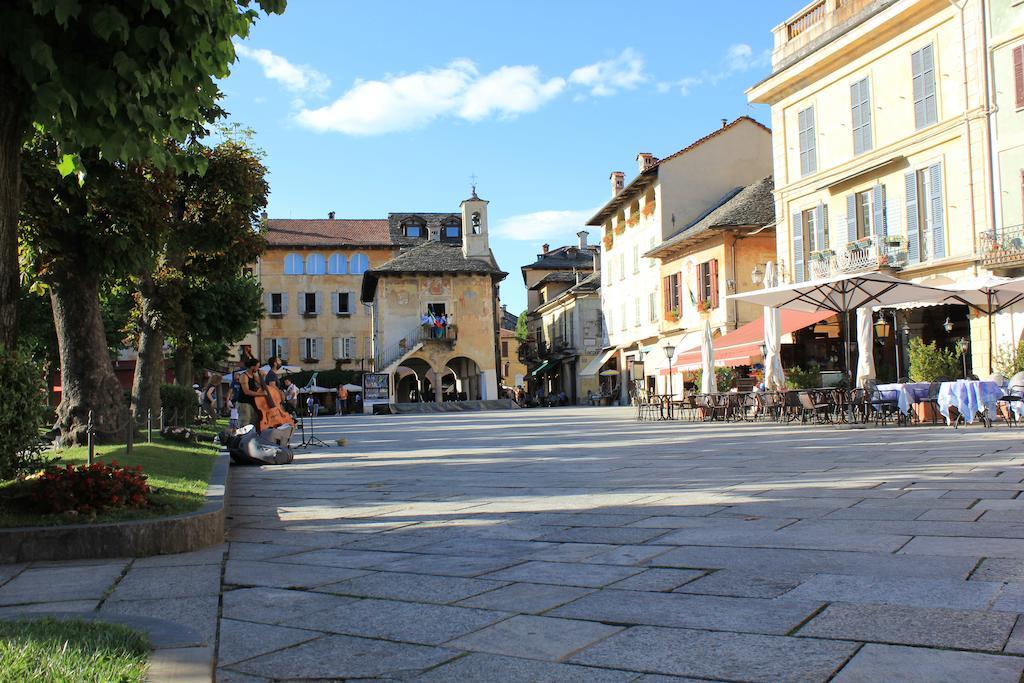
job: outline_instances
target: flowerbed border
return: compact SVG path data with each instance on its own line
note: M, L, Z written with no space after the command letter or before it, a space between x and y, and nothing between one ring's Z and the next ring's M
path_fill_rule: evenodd
M189 552L222 543L225 535L225 502L228 481L230 457L226 452L221 452L214 463L207 489L203 506L194 512L173 516L94 524L78 524L47 527L24 527L0 529L0 564L34 561L68 560L122 557L138 557Z

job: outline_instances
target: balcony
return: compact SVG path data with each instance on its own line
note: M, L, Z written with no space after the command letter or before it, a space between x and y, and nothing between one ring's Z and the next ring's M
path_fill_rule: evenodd
M837 36L847 31L855 23L893 4L897 0L815 0L773 30L775 46L772 55L773 70L778 71L809 52L809 47L818 39L832 32Z
M823 279L845 274L876 271L883 268L900 269L907 265L907 253L905 239L901 236L891 236L884 238L873 236L848 243L846 249L837 251L829 250L812 253L807 263L810 279Z
M983 265L994 268L1010 268L1024 266L1024 224L1005 227L997 231L989 231L981 233L981 261Z
M422 325L420 328L419 341L424 344L437 343L446 343L450 346L454 347L458 337L456 325L448 325L444 327L438 327L430 325Z

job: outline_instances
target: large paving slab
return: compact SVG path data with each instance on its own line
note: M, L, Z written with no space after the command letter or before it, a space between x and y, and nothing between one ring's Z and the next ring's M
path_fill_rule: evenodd
M984 681L988 683L1018 683L1024 670L1024 658L998 656L986 654L884 645L869 644L864 646L833 680L837 683L875 683L879 681L899 681L903 683L959 683L967 681Z

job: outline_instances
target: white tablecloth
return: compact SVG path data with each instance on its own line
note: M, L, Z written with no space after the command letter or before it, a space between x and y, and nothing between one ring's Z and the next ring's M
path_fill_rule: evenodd
M941 384L938 396L939 412L950 422L949 407L956 407L962 417L969 423L973 422L977 413L985 413L989 419L994 419L996 415L996 406L999 399L1003 396L1003 392L997 383L989 381L976 381L961 380L954 382L945 382Z
M912 408L913 404L927 398L930 385L926 382L921 382L917 383L894 383L878 385L877 389L884 400L889 400L896 399L898 402L899 409L902 414L908 414Z

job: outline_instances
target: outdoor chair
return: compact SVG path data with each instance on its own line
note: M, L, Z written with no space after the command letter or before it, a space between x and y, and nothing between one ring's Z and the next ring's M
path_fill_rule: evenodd
M866 387L869 396L868 403L876 425L880 423L884 425L889 421L895 419L898 425L902 423L902 416L899 409L899 404L897 398L886 398L884 394L878 390L877 382L873 381L869 381Z
M806 391L800 391L797 396L801 410L801 423L810 420L817 422L833 422L830 411L831 407L829 403L821 401L816 392Z
M932 424L936 424L940 415L938 402L938 398L941 382L930 382L927 397L918 402L930 405L932 408L931 412L932 416Z
M677 402L680 419L684 418L691 422L696 420L698 409L698 407L695 396L691 394L686 396L681 400Z
M854 415L855 422L866 423L869 415L868 398L867 392L861 387L850 390L847 400Z
M661 405L659 400L655 397L650 396L647 392L638 392L636 397L638 413L637 417L638 421L657 420L661 418Z

